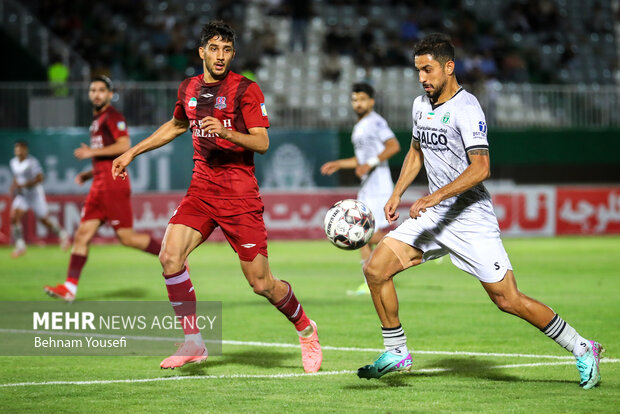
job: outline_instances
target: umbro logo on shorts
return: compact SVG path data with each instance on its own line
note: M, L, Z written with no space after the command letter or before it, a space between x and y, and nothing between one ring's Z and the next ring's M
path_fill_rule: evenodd
M111 223L111 225L116 225L120 224L120 221L118 220L112 220Z
M257 245L252 243L251 243L248 243L240 245L245 248L251 248Z

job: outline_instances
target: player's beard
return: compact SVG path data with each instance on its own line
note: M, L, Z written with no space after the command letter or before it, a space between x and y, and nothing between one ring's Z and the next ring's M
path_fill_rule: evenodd
M218 81L222 80L226 77L230 69L230 61L225 67L223 73L221 74L216 74L213 70L212 68L205 64L205 66L207 69L212 78Z
M93 107L97 113L98 112L101 111L104 107L110 103L110 101L105 101L98 105L94 104L93 103Z
M426 92L427 95L432 102L436 102L438 100L442 93L445 88L447 82L445 81L436 87L433 92L429 91Z

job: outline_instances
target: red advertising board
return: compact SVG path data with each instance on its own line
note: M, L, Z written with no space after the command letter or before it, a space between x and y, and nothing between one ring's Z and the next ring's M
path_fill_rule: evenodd
M500 186L489 185L500 227L504 236L547 236L571 234L597 234L620 233L620 187L610 187ZM323 220L326 212L333 203L343 198L355 198L355 191L351 189L330 189L289 192L277 191L265 191L262 196L265 204L264 218L270 239L319 239L324 237ZM139 194L133 196L134 227L137 231L150 233L158 238L163 237L166 225L182 197L182 192L161 194ZM49 195L48 200L50 215L72 234L79 224L84 195ZM33 215L29 212L25 221L25 233L28 243L54 243L54 238L47 234L45 227L35 222ZM0 196L0 244L8 244L10 240L10 225L9 221L10 201L9 196ZM427 193L425 189L415 187L405 192L399 212L402 219L408 217L408 208L417 199ZM113 229L108 226L102 226L93 242L110 242L115 240ZM209 240L221 242L224 238L218 228Z

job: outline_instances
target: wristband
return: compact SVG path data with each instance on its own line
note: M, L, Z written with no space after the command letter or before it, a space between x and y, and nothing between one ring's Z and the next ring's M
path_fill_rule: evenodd
M376 167L380 162L380 160L378 156L375 156L371 158L365 163L368 165L372 168Z

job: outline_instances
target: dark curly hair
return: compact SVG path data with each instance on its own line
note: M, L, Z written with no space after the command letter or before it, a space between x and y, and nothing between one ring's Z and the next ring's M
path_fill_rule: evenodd
M443 66L449 61L454 61L455 55L455 49L449 36L439 33L433 33L426 36L414 46L413 57L417 56L429 54Z
M233 50L235 46L236 36L234 31L231 26L224 22L220 20L218 21L213 21L203 26L200 37L200 47L205 47L209 40L216 36L220 37L224 41L230 41L233 45Z

